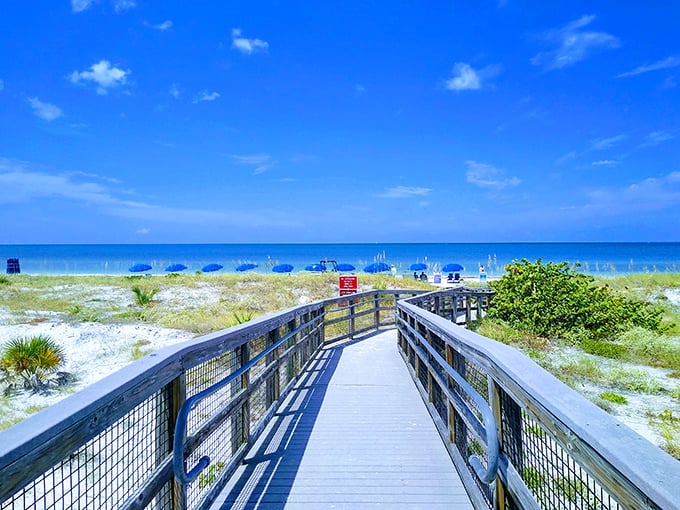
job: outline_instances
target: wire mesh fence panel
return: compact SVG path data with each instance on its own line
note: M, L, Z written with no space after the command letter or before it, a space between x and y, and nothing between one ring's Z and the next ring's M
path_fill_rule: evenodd
M162 419L163 407L158 393L151 396L95 437L90 440L3 503L2 510L62 508L77 509L115 509L138 489L170 450L166 419Z
M209 360L188 370L186 377L187 397L192 396L222 380L240 368L240 360L236 352L230 351ZM227 404L241 387L241 380L236 380L231 384L224 387L197 403L193 410L189 415L188 430L190 434L212 416L221 407Z
M266 384L260 384L257 388L252 391L249 398L250 418L250 433L257 427L261 418L263 417L267 410L266 393Z
M232 447L232 439L239 435L231 433L234 420L227 419L201 441L200 445L189 455L186 463L190 469L197 464L201 457L208 455L211 461L208 467L203 470L195 481L189 485L187 493L187 505L189 509L201 508L200 503L209 491L231 459L233 454Z

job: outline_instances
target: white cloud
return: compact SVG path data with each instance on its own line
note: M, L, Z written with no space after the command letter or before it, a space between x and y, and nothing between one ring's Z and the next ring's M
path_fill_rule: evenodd
M466 63L462 62L457 62L454 66L449 79L445 81L445 88L449 90L478 90L487 85L489 81L499 75L502 69L501 65L490 65L478 70L476 70Z
M33 109L35 115L47 121L52 121L62 116L63 114L62 110L56 106L50 103L46 103L41 101L36 97L27 99Z
M611 137L602 139L603 138L592 140L591 143L591 150L604 150L609 149L627 139L627 135L622 134Z
M655 131L648 134L642 144L639 145L639 148L646 148L655 146L660 144L664 142L675 138L675 135L664 131Z
M640 211L646 211L661 210L669 208L677 208L680 203L680 172L673 172L658 178L648 178L621 188L600 188L592 190L587 194L590 199L589 208L598 210L605 214L613 215L622 214L628 215Z
M366 89L363 85L359 84L356 84L355 87L355 93L358 95L363 95L365 92L366 94Z
M597 160L592 162L592 166L615 166L621 163L619 162L621 161L611 160Z
M114 9L116 13L124 12L125 11L136 7L136 0L113 0Z
M71 3L72 11L78 13L76 12L81 12L88 9L94 2L94 0L71 0Z
M481 81L479 75L468 63L455 63L452 73L452 77L446 81L446 88L449 90L478 90L481 86Z
M630 71L617 75L617 78L627 77L634 76L645 73L653 71L677 67L680 66L680 57L675 56L671 56L652 64L644 65L638 67Z
M180 97L181 93L178 86L176 86L178 85L173 83L170 87L169 92L170 95L177 99Z
M577 153L573 151L571 151L558 159L556 162L557 165L561 165L577 157Z
M397 186L395 187L386 188L384 192L379 194L373 195L380 198L408 198L420 196L426 196L431 193L432 189L428 188L420 187Z
M503 171L491 165L477 162L469 159L466 163L467 167L466 178L467 182L485 188L491 188L499 190L509 186L516 186L522 181L516 177L505 177Z
M0 188L3 192L0 196L0 204L38 201L49 197L92 207L109 216L123 217L139 220L191 224L203 224L207 222L220 225L242 225L246 223L255 227L264 226L297 226L270 211L236 210L225 211L215 210L178 208L141 202L121 198L120 195L129 195L130 190L120 191L99 183L79 179L77 174L51 174L44 171L30 168L26 164L0 158Z
M171 20L167 20L163 22L158 24L153 24L145 23L145 25L151 28L161 31L165 31L170 29L173 27L173 23Z
M70 76L71 83L78 83L82 81L89 81L98 84L97 93L101 95L105 95L109 89L117 87L125 84L130 71L125 71L116 67L112 67L109 61L103 60L98 63L92 65L89 71L84 71L80 72L74 71Z
M148 235L151 231L151 229L149 228L144 227L137 229L135 233L139 235Z
M258 39L248 39L241 36L241 29L232 29L232 47L245 54L251 54L260 51L265 52L268 50L269 44L265 41Z
M0 79L0 90L1 92L4 88L4 83L2 79Z
M193 101L195 104L201 102L210 102L215 100L219 98L220 94L218 92L212 91L214 92L209 92L206 90L199 93L199 94Z
M231 155L232 159L239 164L254 166L253 174L256 175L261 174L274 167L277 163L277 161L272 160L271 156L267 154L256 154L247 156L241 155Z
M571 66L588 57L591 52L599 48L616 48L620 46L620 42L618 38L607 33L581 30L595 20L595 15L588 15L580 18L559 29L552 30L544 34L544 38L557 44L557 48L551 51L539 53L531 59L532 64L542 66L548 70L565 68Z

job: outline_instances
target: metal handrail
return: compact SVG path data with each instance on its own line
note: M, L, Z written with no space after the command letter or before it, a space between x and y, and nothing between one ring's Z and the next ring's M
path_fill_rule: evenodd
M200 459L194 468L187 472L184 463L185 442L187 438L188 418L189 414L199 402L227 385L250 370L256 364L302 330L310 325L323 319L323 314L299 326L287 334L256 356L243 366L220 381L192 396L186 399L180 407L176 421L173 442L173 469L175 477L182 485L186 485L194 481L204 469L210 465L210 457L206 455ZM309 333L315 332L320 328L318 323Z
M449 365L446 361L410 324L400 317L397 317L398 321L421 340L421 344L425 349L438 363L444 370L472 399L482 415L484 426L485 438L487 445L487 466L485 469L478 455L472 455L467 459L480 480L487 484L491 484L495 480L498 471L500 451L496 420L491 409L484 398L457 372Z

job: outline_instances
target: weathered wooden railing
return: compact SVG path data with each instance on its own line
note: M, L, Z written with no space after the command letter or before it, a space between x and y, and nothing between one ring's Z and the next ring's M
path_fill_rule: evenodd
M647 509L680 510L680 463L662 451L559 381L517 350L452 324L461 308L461 299L467 299L480 314L490 295L464 296L455 290L420 295L398 302L399 343L402 354L459 471L476 508L513 509L577 509L582 510ZM486 484L480 478L474 464L481 458L493 462L497 454L500 465L494 482ZM483 411L487 405L493 412L497 430L493 433ZM470 391L462 386L471 386L486 400L481 404L470 396ZM460 384L461 377L468 385Z
M395 302L401 296L412 296L416 292L383 290L367 292L296 307L153 353L101 381L0 433L0 506L1 510L46 509L134 509L141 508L177 510L203 508L211 502L267 423L310 359L323 344L349 338L383 326L393 326ZM173 474L173 443L178 445L181 469L192 469L203 456L210 456L211 464L195 473L195 483L185 484ZM180 438L176 437L177 418L181 410L186 422L186 428L178 427ZM231 374L239 374L221 385Z

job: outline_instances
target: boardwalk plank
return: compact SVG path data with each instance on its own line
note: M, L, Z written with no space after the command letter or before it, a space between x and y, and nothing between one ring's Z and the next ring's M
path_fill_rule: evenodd
M397 350L395 332L387 331L363 340L324 350L310 372L303 377L223 492L213 505L211 510L242 509L278 510L341 509L469 509L473 508L445 448Z

